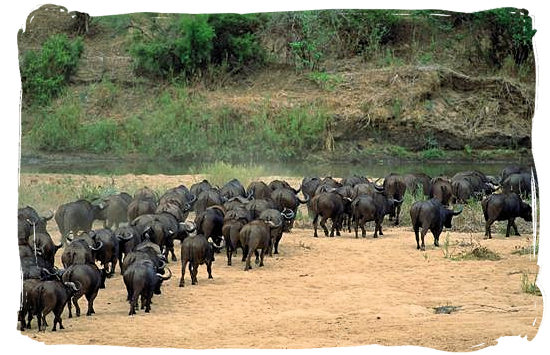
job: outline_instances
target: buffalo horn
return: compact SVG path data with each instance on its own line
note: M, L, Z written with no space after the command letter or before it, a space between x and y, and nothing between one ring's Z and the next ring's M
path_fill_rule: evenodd
M157 276L159 276L162 280L166 280L165 281L170 279L172 275L172 273L170 269L169 268L165 268L167 269L169 274L168 276L164 276L158 273L157 272Z
M274 229L281 227L282 223L282 221L281 221L277 224L276 225L273 221L269 220L270 221L266 221L267 223L268 224Z
M98 242L97 243L98 246L96 247L90 246L90 250L91 249L95 251L100 250L103 245L104 244L100 241Z
M162 264L156 269L162 269L166 266L166 262L161 259L159 259Z
M395 204L401 204L404 200L405 199L398 200L396 199L392 199Z
M301 200L296 194L296 197L301 204L305 204L306 203L310 200L310 196L308 194L304 193L302 194L305 196L305 200Z
M41 216L42 219L46 221L47 221L53 218L54 214L50 209L47 214L45 216Z
M130 233L129 236L126 236L117 234L116 237L119 240L129 240L133 238L134 236L134 234L132 233Z
M224 241L223 238L220 244L218 245L215 243L212 237L209 237L208 240L209 244L210 243L217 248L223 248L224 244L223 246Z
M460 205L458 210L456 211L453 210L453 215L460 215L458 214L462 213L463 209L463 207L464 206Z
M289 220L293 218L294 218L295 214L291 209L285 208L281 213L285 219Z

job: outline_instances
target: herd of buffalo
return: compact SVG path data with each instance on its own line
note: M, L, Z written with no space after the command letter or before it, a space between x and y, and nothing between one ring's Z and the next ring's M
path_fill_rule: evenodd
M374 221L374 239L383 234L382 225L385 214L397 226L400 222L401 207L407 190L415 196L425 195L426 200L414 202L409 211L418 249L425 250L425 235L431 230L436 247L443 227L450 228L453 216L462 213L461 204L472 199L480 200L486 224L485 236L491 239L491 225L496 221L508 221L506 237L510 235L510 227L519 235L515 221L516 216L532 221L531 206L522 200L531 194L531 168L508 166L497 176L487 176L478 170L459 172L450 178L441 176L431 178L425 174L391 174L375 181L357 175L339 180L328 177L305 177L297 190L282 180L252 182L246 189L236 178L219 187L204 180L187 188L184 184L170 189L159 197L156 192L146 187L135 192L134 196L122 192L94 201L80 200L63 204L47 216L41 216L30 206L18 209L18 242L23 280L21 305L18 316L21 331L31 327L31 320L36 317L39 330L45 330L47 313L54 312L53 331L63 328L61 315L66 305L71 319L73 303L77 316L81 316L78 300L84 295L88 303L86 315L94 314L93 304L100 288L104 288L106 278L112 276L118 263L127 291L127 300L130 304L130 315L135 314L141 299L141 309L150 312L153 294L161 294L161 284L172 276L168 263L177 259L174 249L174 240L180 240L182 271L179 286L184 287L185 269L189 270L192 284L196 284L198 265L206 264L208 277L212 279L212 261L225 248L228 266L232 264L232 257L241 247L244 270L251 269L251 256L255 254L255 263L263 267L265 254L278 254L281 237L292 228L300 205L304 203L313 222L314 237L318 237L318 222L326 236L340 235L342 230L354 231L357 239L359 227L364 238L366 222ZM61 243L56 246L47 230L47 222L53 217L61 233ZM55 253L62 248L62 269L54 265ZM103 221L103 229L92 229L95 220ZM328 218L332 221L329 232L326 223ZM194 221L187 220L190 213L194 213Z

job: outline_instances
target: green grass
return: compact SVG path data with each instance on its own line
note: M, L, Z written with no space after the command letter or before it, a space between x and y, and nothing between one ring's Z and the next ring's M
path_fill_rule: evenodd
M118 88L107 81L95 87L92 91L100 102L104 113L95 117L88 117L84 104L78 94L67 94L54 105L38 110L31 119L33 123L26 140L34 150L50 152L70 152L107 153L118 155L137 153L150 158L160 156L171 159L189 159L205 161L283 161L295 159L303 154L322 149L326 123L328 116L327 109L320 103L299 104L274 109L269 98L245 108L211 105L198 95L190 95L184 86L175 85L162 92L149 108L123 119L117 119L101 116L108 115L108 108L113 104Z
M534 295L538 296L542 296L542 294L540 290L536 284L536 280L537 278L535 275L535 279L531 282L529 278L529 274L526 270L522 272L521 281L521 287L523 292Z
M195 175L199 173L207 176L207 180L214 185L222 186L229 181L235 178L239 180L243 185L246 188L250 182L257 180L259 176L267 175L265 169L261 166L250 164L252 165L233 164L217 161L217 162L205 165L195 172Z
M336 86L341 83L343 79L340 75L323 72L311 72L307 74L307 78L319 86L323 90L331 91L335 90Z

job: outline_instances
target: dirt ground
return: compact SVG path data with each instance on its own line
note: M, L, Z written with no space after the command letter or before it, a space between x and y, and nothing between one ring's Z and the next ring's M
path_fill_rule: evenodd
M266 258L264 267L245 272L239 256L233 259L233 266L227 266L225 253L217 254L213 267L213 279L208 280L205 265L199 268L198 285L191 285L188 270L185 276L186 286L180 289L181 265L178 261L168 264L174 276L163 284L162 295L154 296L151 314L140 311L134 316L128 316L129 306L123 281L117 265L117 274L106 281L106 289L101 289L94 305L96 312L94 316L68 319L66 309L63 315L64 330L52 332L53 316L48 317L49 328L44 332L37 332L35 320L32 329L22 333L31 339L48 344L77 344L199 349L234 348L273 348L278 349L336 347L376 344L385 345L415 345L449 351L471 351L495 344L498 337L522 335L531 340L537 334L543 313L542 297L523 293L520 279L526 271L532 281L539 268L533 255L512 254L519 246L527 247L530 242L524 236L507 238L496 232L493 240L483 240L483 234L449 232L451 254L457 255L461 248L455 244L467 245L473 241L498 253L502 258L497 261L454 260L444 257L443 248L434 248L431 233L427 239L426 252L417 251L411 227L391 227L386 219L383 237L372 239L372 226L368 228L367 237L356 239L352 233L343 233L341 237L315 239L311 228L296 228L282 238L279 255ZM435 314L434 307L455 306L457 310L449 314ZM53 238L60 240L55 223L48 223ZM86 302L83 297L79 303L85 314ZM56 263L61 266L59 250ZM153 183L144 178L139 183Z

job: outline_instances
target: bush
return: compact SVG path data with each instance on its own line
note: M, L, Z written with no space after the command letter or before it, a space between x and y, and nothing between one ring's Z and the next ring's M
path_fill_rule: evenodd
M151 35L147 36L143 33L137 34L131 47L130 52L135 61L136 70L140 73L153 77L172 78L181 75L186 79L201 76L210 65L226 66L228 71L237 72L247 66L261 65L265 59L265 53L254 33L259 23L256 15L220 14L222 15L181 15L170 20L166 28L156 25L151 27Z
M264 14L248 14L244 15L236 14L215 14L209 16L208 23L213 28L216 35L213 41L212 58L212 62L218 65L226 63L230 71L237 72L248 66L258 66L263 64L265 60L265 51L258 39L256 34L260 29L265 20L268 15Z
M79 134L80 126L80 121L79 119L81 112L80 106L75 103L69 103L57 109L42 109L36 117L36 120L30 132L30 136L32 144L35 148L47 151L60 151L69 150L75 148L77 138Z
M61 93L64 87L68 82L70 75L75 72L83 47L82 41L80 38L70 41L65 34L57 34L46 40L39 51L29 51L24 54L20 62L20 70L22 82L23 96L24 103L30 104L47 105L50 101Z

